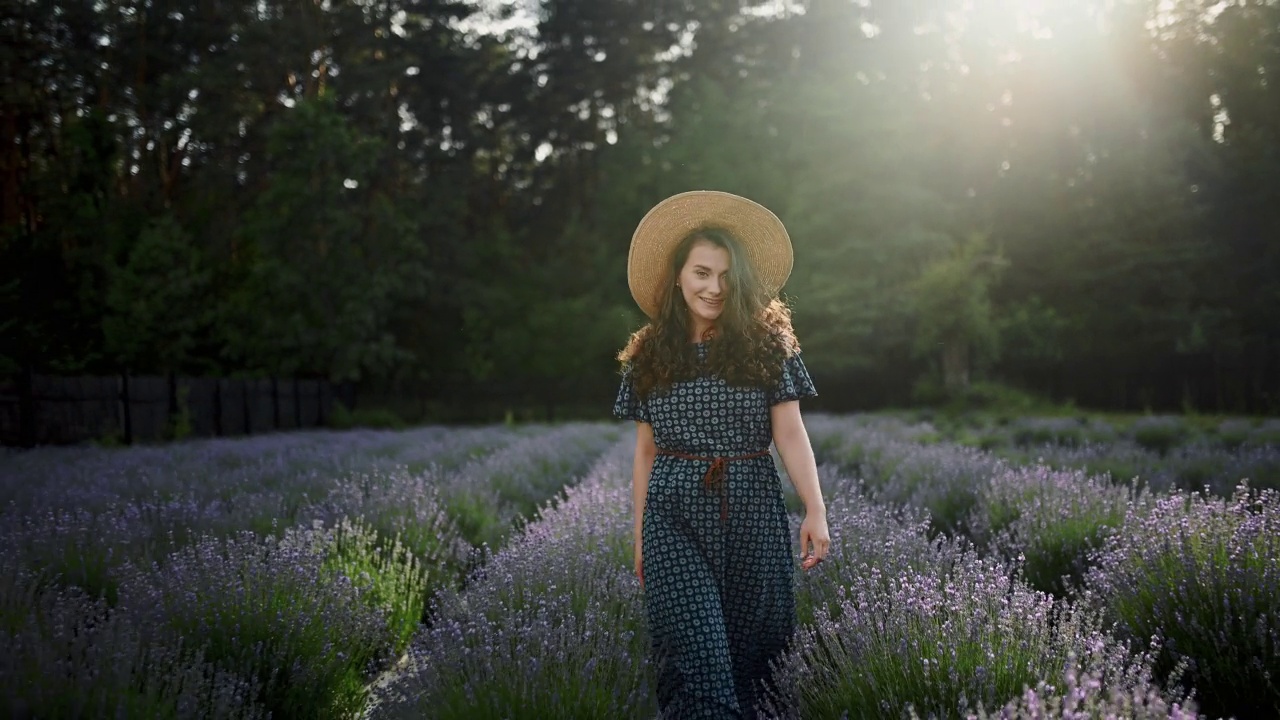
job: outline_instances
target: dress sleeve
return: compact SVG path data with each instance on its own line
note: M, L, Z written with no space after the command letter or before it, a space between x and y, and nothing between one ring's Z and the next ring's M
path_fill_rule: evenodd
M628 363L624 367L621 382L613 408L613 415L619 419L649 423L650 420L647 403L636 394L631 379L632 364Z
M772 406L780 403L808 397L816 397L818 392L798 352L787 357L783 364L781 376L775 386L768 394L768 404Z

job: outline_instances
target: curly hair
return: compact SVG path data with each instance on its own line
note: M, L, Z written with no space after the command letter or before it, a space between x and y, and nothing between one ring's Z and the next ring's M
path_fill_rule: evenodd
M760 284L737 239L727 231L715 227L690 232L673 250L660 287L659 315L632 335L617 357L625 371L629 368L633 388L640 397L663 392L677 382L693 379L706 371L734 386L768 388L779 380L784 359L799 352L799 344L793 331L790 310L780 299L769 297ZM730 259L724 308L711 333L702 338L708 341L706 363L701 365L690 337L692 320L682 295L674 290L675 282L693 247L700 240L727 250Z

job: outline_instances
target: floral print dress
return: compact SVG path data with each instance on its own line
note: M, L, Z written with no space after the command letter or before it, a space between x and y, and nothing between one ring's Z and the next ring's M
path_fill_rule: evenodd
M657 698L663 720L755 718L757 701L770 678L769 663L783 651L796 626L793 552L780 475L768 451L772 440L771 406L784 402L818 395L799 353L786 358L779 381L770 389L733 387L710 373L675 385L668 391L641 400L635 392L626 366L613 410L615 417L650 423L659 452L650 475L642 525L642 554L646 613L656 671ZM697 343L698 358L705 362L708 342Z

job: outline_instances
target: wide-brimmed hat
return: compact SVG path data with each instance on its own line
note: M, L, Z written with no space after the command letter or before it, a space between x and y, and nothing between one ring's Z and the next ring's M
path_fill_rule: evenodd
M726 230L739 241L761 284L770 296L776 296L787 280L793 268L793 250L789 236L778 216L757 202L727 192L702 190L679 193L655 205L641 220L632 236L628 260L628 282L633 298L650 319L658 315L660 293L672 252L679 242L694 231L715 228Z

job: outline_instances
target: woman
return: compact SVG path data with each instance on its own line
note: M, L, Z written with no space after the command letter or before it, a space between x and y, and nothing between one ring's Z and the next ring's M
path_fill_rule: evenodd
M642 586L657 671L657 696L663 718L753 718L762 692L772 692L769 663L783 651L796 625L790 533L780 479L768 449L772 440L806 509L799 535L803 569L810 570L823 560L829 548L828 526L812 451L797 400L816 395L791 326L789 311L776 297L792 268L791 242L776 215L750 200L722 192L698 191L677 195L658 204L644 217L633 236L628 263L629 289L651 322L634 334L619 356L624 372L613 413L638 424L632 489L635 509L635 568Z

